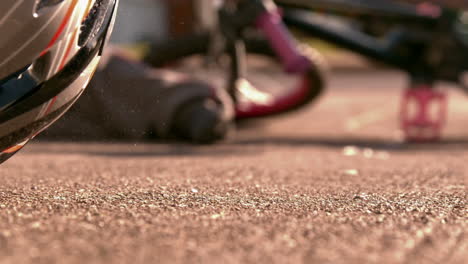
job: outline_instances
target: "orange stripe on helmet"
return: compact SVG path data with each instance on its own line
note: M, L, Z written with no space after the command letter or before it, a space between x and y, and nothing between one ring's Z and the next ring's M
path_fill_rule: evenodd
M87 8L84 10L86 10L83 17L82 21L86 20L86 19L88 16L92 6L93 0L88 0Z
M59 67L59 70L63 69L64 66L70 53L73 46L73 44L75 44L78 31L78 29L76 29L73 34L67 47L65 52L64 57L63 57Z
M69 7L65 16L60 25L58 29L49 43L45 49L41 52L40 56L44 55L55 43L59 37L62 33L69 21L78 2L78 0L72 0L72 2Z
M55 103L57 99L57 96L55 96L50 102L45 112L44 116L48 114L49 114L49 113L52 109L52 108Z
M25 142L14 146L7 149L2 152L4 154L11 154L16 152L23 148L26 143L27 142Z

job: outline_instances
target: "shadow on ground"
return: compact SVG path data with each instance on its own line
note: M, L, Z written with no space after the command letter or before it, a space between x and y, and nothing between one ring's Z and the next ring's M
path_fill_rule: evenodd
M198 145L185 143L166 141L151 141L141 142L119 141L76 141L72 140L68 141L39 140L27 148L28 153L70 154L81 154L98 156L119 157L186 157L195 156L199 157L208 156L212 157L215 156L250 155L254 155L259 152L251 148L247 149L243 146L239 145L226 144L204 145Z
M82 154L99 156L118 157L201 157L217 157L241 155L256 155L267 150L271 151L270 147L285 147L289 148L293 147L309 147L313 148L318 147L341 149L348 146L353 146L361 148L368 148L392 152L425 151L444 151L465 151L468 147L468 138L448 138L438 142L423 144L412 144L377 138L356 137L336 138L313 136L263 136L255 137L251 136L232 140L227 142L211 145L196 145L173 142L79 142L72 141L66 142L43 141L28 148L28 152L35 153L76 154Z
M319 146L333 148L343 148L347 146L354 146L364 148L369 148L393 151L432 151L463 150L468 149L468 138L446 138L440 141L431 143L413 143L399 142L392 140L377 138L354 137L340 138L319 137L289 136L268 136L266 137L241 139L234 143L238 145L282 145L290 147Z

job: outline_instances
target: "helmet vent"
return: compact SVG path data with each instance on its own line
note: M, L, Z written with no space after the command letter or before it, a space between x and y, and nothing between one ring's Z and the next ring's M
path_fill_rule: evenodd
M83 22L81 26L81 31L78 42L78 46L84 46L88 40L93 38L97 33L101 27L106 13L106 8L112 0L96 0L88 15Z
M65 0L36 0L36 3L34 15L37 16L41 15L41 12L45 9L59 4L63 2Z

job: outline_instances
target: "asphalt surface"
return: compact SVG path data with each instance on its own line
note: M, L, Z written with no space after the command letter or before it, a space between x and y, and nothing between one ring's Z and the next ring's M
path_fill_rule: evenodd
M400 74L383 72L370 74L341 74L332 78L329 90L317 104L302 112L259 124L244 125L229 141L215 146L198 147L180 144L102 143L34 143L0 167L0 263L466 263L468 256L467 228L468 130L468 99L457 92L451 92L450 117L443 142L426 145L409 145L402 142L397 123L398 103L405 80Z

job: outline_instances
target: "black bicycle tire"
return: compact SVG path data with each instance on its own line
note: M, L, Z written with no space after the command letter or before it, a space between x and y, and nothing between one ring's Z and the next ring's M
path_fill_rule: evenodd
M147 56L145 56L144 61L148 64L154 67L162 67L173 63L188 57L196 55L202 55L207 54L211 41L211 37L209 33L201 32L198 32L159 42L153 43ZM244 39L248 54L250 53L273 57L274 53L265 39L257 36L250 36Z
M145 62L155 67L160 67L165 66L194 55L202 55L207 53L211 39L210 34L198 32L192 34L162 42L153 44L149 55L145 58ZM238 119L238 121L245 120L260 119L267 118L271 116L279 116L296 111L313 102L321 95L325 88L326 84L326 70L325 61L315 49L303 44L299 45L302 55L307 57L311 65L309 70L306 74L313 88L307 96L298 104L280 113L275 113L268 115ZM276 59L276 56L266 39L257 36L244 38L247 54L261 55Z

